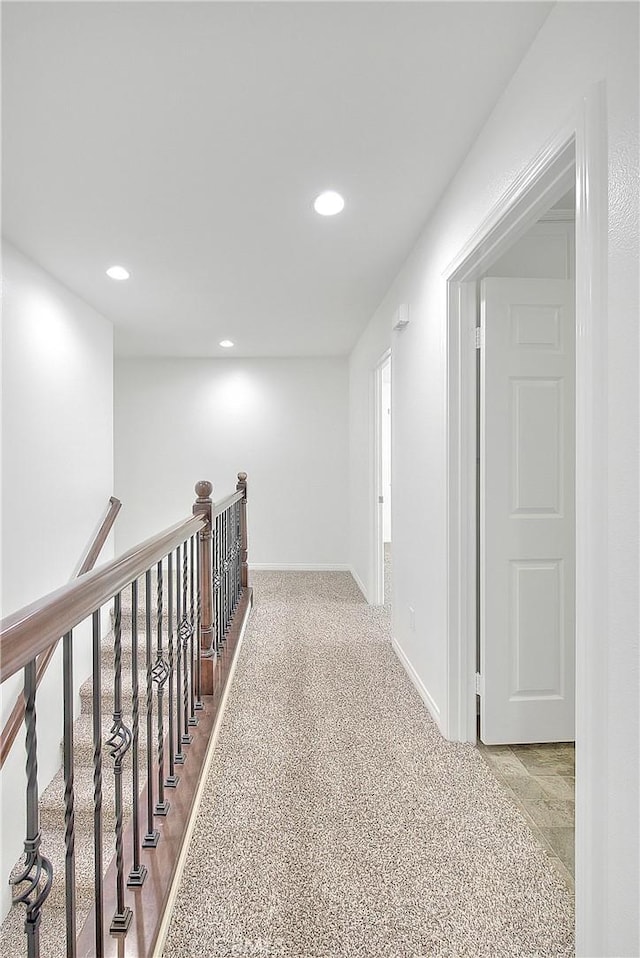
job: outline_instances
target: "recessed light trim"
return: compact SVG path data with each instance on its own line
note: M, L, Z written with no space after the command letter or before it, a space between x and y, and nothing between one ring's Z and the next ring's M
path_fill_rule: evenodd
M120 281L126 280L130 278L130 274L128 270L122 266L118 265L115 265L110 267L106 270L106 274L111 278L115 280Z
M222 347L226 349L231 348L235 345L231 340L225 339L221 341L220 340L219 345Z
M319 215L326 216L333 216L338 214L344 209L345 203L344 198L338 193L332 190L328 190L320 194L314 201L314 209Z

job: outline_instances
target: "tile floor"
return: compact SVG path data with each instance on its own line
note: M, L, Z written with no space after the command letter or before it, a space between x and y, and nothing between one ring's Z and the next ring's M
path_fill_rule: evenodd
M478 746L480 753L493 773L525 817L534 835L544 847L553 863L572 891L574 890L574 822L575 800L575 748L573 743L529 745L487 746L479 741Z

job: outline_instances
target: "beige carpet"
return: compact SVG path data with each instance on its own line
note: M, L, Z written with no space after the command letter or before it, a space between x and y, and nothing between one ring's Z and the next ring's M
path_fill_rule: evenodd
M463 958L467 956L568 956L573 954L573 901L568 891L473 746L445 743L394 655L390 642L388 610L367 607L349 575L340 573L261 573L254 576L256 606L242 650L166 944L164 958L196 956L285 956L289 958Z

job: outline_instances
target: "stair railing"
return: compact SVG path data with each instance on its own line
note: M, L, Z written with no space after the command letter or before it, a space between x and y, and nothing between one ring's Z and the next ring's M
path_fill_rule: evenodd
M84 551L73 578L76 578L92 570L109 535L122 505L121 501L112 496L96 533L91 539ZM25 714L25 700L21 694L17 699L2 732L0 740L0 769L2 769L24 720ZM58 640L38 657L36 668L36 689L38 688L46 672L58 645Z
M211 501L212 485L204 480L196 484L197 498L190 517L3 620L0 641L0 681L24 669L27 828L23 868L12 881L17 890L14 900L26 906L25 929L27 958L40 958L41 923L46 923L46 904L55 872L42 847L38 800L36 695L36 658L62 638L64 667L63 755L64 779L66 953L69 958L134 958L153 954L219 707L252 603L247 570L247 474L239 472L236 492L216 504ZM77 936L73 703L73 630L89 616L92 624L93 826L93 904ZM112 838L116 850L105 872L104 863L103 763L105 747L113 764L115 819ZM103 685L102 609L108 604L112 613L112 675L108 691ZM106 695L113 696L112 720L107 737L102 732L102 707ZM124 679L124 626L131 631L130 678ZM125 823L125 770L131 773L131 816ZM144 769L140 760L141 741L147 750ZM144 662L141 677L138 660L143 654Z

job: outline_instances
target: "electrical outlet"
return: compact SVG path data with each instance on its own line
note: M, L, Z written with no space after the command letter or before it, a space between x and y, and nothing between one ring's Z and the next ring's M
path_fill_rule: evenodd
M415 611L413 607L409 606L409 625L411 631L415 631Z

